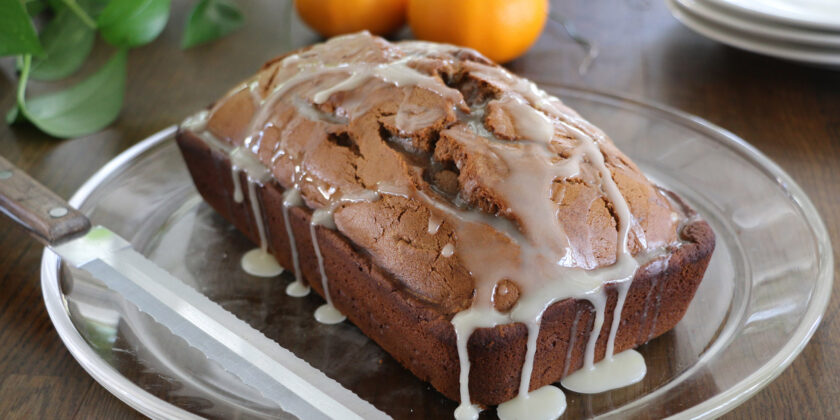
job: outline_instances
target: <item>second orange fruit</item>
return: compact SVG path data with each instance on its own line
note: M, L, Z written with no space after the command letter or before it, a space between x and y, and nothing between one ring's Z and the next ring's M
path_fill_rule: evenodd
M408 15L409 24L416 38L425 40L449 43L473 48L495 61L501 63L512 60L526 51L536 40L542 31L548 16L548 0L409 0Z
M387 35L395 31L405 23L407 0L295 0L294 4L301 19L322 36L327 37L364 30L368 30L376 35Z

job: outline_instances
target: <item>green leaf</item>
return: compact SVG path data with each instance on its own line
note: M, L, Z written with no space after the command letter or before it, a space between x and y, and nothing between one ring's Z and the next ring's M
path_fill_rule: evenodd
M64 4L62 0L46 0L51 9L55 12L57 12L64 8Z
M97 20L100 33L107 42L118 47L136 47L150 42L156 38L164 28L168 19L170 6L170 0L112 0L105 8Z
M74 0L63 0L63 4L74 13L75 13L80 20L91 29L93 30L97 29L97 24L78 3Z
M7 124L9 125L25 121L24 117L22 115L19 111L19 108L16 103L7 113L5 119Z
M14 55L19 54L28 54L41 55L43 50L38 40L37 34L24 5L20 0L0 0L0 56Z
M195 6L189 15L181 45L185 49L223 37L241 26L244 20L243 16L235 4L225 0L200 0Z
M46 9L47 5L44 0L25 0L25 6L27 13L31 16L37 16Z
M84 15L95 17L99 16L109 2L109 0L78 0L81 5L77 5L78 9L86 13ZM68 6L76 3L75 0L45 0L51 9L56 13L62 10ZM95 19L91 19L91 23L92 29L96 29L97 25Z
M30 76L34 79L45 80L57 80L68 76L74 73L81 67L93 48L95 36L95 32L86 25L75 12L65 7L59 11L54 19L47 24L41 34L41 40L44 47L45 54L43 58L33 59Z
M99 16L104 9L108 4L110 0L79 0L84 5L83 9L91 15L95 17Z
M127 51L120 50L101 68L95 73L79 83L64 90L25 100L21 89L18 94L18 104L25 117L41 130L53 136L66 138L86 135L100 130L112 122L119 114L122 104L125 88ZM25 85L30 63L25 62L20 82Z

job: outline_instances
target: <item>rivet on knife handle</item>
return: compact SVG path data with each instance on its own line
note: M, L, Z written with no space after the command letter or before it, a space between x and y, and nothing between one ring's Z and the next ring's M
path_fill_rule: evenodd
M46 244L54 244L90 230L90 222L84 215L72 207L64 200L12 164L0 155L0 211L6 214L19 224L28 229L35 238Z

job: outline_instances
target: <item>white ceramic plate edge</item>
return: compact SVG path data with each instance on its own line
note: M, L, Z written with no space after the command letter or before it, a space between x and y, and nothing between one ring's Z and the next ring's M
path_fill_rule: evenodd
M734 13L728 13L707 2L695 0L676 0L680 5L694 13L695 15L717 23L730 29L752 34L758 36L776 39L783 41L802 43L806 45L840 48L840 33L821 32L782 25L771 22L762 22L758 20L752 20Z
M665 0L673 16L683 24L695 32L703 36L740 49L784 59L831 67L835 68L840 67L840 51L833 54L824 52L812 51L804 51L800 49L783 47L777 43L770 42L748 34L738 33L710 22L703 22L701 17L694 15L674 0Z
M840 18L836 19L828 19L823 16L813 15L809 17L802 13L800 13L796 16L790 13L786 14L779 10L766 6L762 6L758 8L751 7L747 4L741 4L737 1L729 0L708 0L710 2L742 14L754 16L760 19L773 21L801 27L807 27L819 30L824 30L840 32ZM761 4L753 2L755 4Z

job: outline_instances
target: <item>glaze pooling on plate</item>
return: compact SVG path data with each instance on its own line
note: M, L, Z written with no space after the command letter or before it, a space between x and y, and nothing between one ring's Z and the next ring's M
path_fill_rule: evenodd
M638 381L644 376L644 364L637 352L614 355L615 336L621 321L621 309L637 269L653 259L649 251L678 246L675 233L680 219L664 218L665 233L651 236L637 220L610 167L629 166L603 133L530 82L512 75L500 67L476 64L472 74L490 85L505 86L494 97L466 102L462 92L419 70L426 60L439 59L440 53L477 54L450 46L416 42L403 43L400 50L386 50L384 60L371 62L361 59L332 64L324 62L315 52L319 48L347 51L347 58L371 53L365 49L375 42L367 33L337 37L306 52L282 58L272 79L278 83L261 95L261 84L253 80L232 91L226 99L243 101L253 110L240 147L227 148L237 183L239 170L245 172L250 185L286 158L293 169L286 180L273 174L286 188L284 217L289 206L302 204L314 209L309 228L326 304L316 310L316 319L327 324L345 319L333 305L315 227L338 229L334 214L341 209L361 203L373 203L385 197L399 197L420 203L430 210L427 233L434 236L446 225L454 234L455 241L442 245L440 256L457 259L468 270L475 284L471 304L452 318L460 364L460 406L455 414L458 419L476 418L481 409L470 400L468 341L476 329L520 322L527 327L528 336L518 395L500 410L502 418L521 418L541 411L560 415L566 402L560 389L549 386L529 391L542 317L549 305L571 298L590 301L595 311L595 323L587 344L581 375L599 380L594 388L575 387L582 391L601 392ZM382 85L423 90L448 100L453 109L425 113L404 100L394 114L399 134L386 137L396 148L436 163L432 156L423 156L407 138L433 120L454 116L441 132L434 158L441 152L475 154L504 174L483 181L505 206L490 210L435 191L422 191L403 177L391 184L339 186L310 171L309 159L320 145L317 141L304 144L297 150L287 149L276 139L287 127L308 120L338 127L368 112L372 105L363 95L347 93ZM597 191L596 198L608 204L615 230L614 249L577 240L561 216L568 185L579 182ZM609 283L617 286L618 300L609 329L606 359L595 364L595 344L604 325L607 298L604 286ZM502 281L511 281L521 294L511 308L501 311L494 300L495 290ZM217 141L204 124L195 125L193 121L212 118L212 113L204 113L192 119L190 129L202 138ZM323 140L345 145L352 152L352 140L333 133ZM507 115L509 127L487 126L492 115ZM275 115L279 105L290 103L298 113ZM286 216L287 235L294 241ZM260 227L260 240L264 244L265 232ZM259 208L251 199L256 219ZM296 277L300 270L294 253ZM662 205L672 215L666 199ZM605 150L611 151L609 167Z
M559 97L610 133L626 133L614 139L660 184L674 190L701 212L718 233L718 247L696 297L674 333L648 344L644 354L663 352L662 358L648 359L649 375L631 392L614 392L570 399L566 417L588 414L626 417L679 414L686 417L715 418L749 398L788 366L816 328L830 295L834 265L826 231L810 200L791 178L754 149L730 133L703 120L631 98L618 97L594 91L545 84L547 91ZM70 204L94 216L96 221L125 232L146 255L181 278L196 277L196 286L214 296L231 289L230 280L240 278L238 261L221 259L219 268L202 265L208 258L241 254L251 248L193 193L193 186L173 139L174 128L151 136L109 162L74 194ZM221 376L210 366L190 366L190 376L124 358L126 354L146 353L146 360L184 368L184 350L146 328L145 320L113 300L98 301L96 308L116 310L122 320L114 348L110 352L87 340L87 325L95 325L100 316L72 311L79 301L90 303L89 280L60 269L56 255L46 252L41 265L42 284L47 308L57 331L75 358L90 372L112 372L93 377L109 391L125 397L128 403L154 416L169 418L177 412L227 418L243 410L255 410L263 416L282 416L261 404L258 392L240 387L238 379ZM452 411L437 392L404 375L394 382L380 371L378 386L349 387L396 418L411 418L410 407L426 406L434 418L446 418ZM331 354L307 355L307 362L329 364L324 373L366 384L373 376L365 368L352 372L341 370L353 364L366 367L377 363L380 353L370 360L347 354L338 359ZM774 219L748 219L752 224L746 227L733 220L731 211L753 207L755 195L785 215ZM231 310L254 326L261 325L254 307L294 304L282 293L256 296L252 304ZM294 335L286 317L268 322L279 332L274 337L290 350L307 349L313 342ZM347 325L319 333L325 350L341 351L335 339L351 329L354 342L364 339L355 328ZM787 312L762 312L767 306L751 305L743 312L737 309L760 296L763 302L798 309ZM159 393L166 381L148 382L156 372L186 384L184 388ZM138 225L138 219L124 220L125 192L131 192L133 211L146 215ZM214 403L208 410L178 404L186 395ZM734 260L773 270L773 281L767 282L764 270L744 271ZM678 407L670 404L675 386L686 391ZM386 358L382 367L392 373L403 372L393 359ZM783 231L787 240L773 243L760 240ZM653 315L656 292L648 294L648 321ZM309 313L295 313L295 320L316 322ZM170 192L174 189L190 192L173 201ZM242 284L234 289L240 294L250 293ZM404 404L406 392L410 392L412 404ZM126 343L123 333L138 339ZM716 181L722 177L732 180L724 185ZM283 261L291 274L292 260ZM190 388L190 383L201 383L201 389ZM230 389L241 390L231 399ZM585 329L583 315L578 330ZM731 376L736 367L742 374ZM745 327L751 334L739 334Z
M618 354L610 356L596 363L590 368L583 368L562 379L560 383L565 388L571 391L584 394L594 394L633 384L642 380L646 373L646 366L643 356L635 350L627 350Z
M527 394L525 398L516 398L501 404L497 408L497 413L501 419L553 420L562 415L566 408L566 403L565 396L561 390L555 386L547 385Z
M234 147L216 138L213 134L206 130L206 122L209 115L208 111L202 111L182 122L182 128L191 130L201 135L206 144L215 150L226 155L231 161L231 179L234 190L234 201L241 204L245 198L242 185L241 174L245 173L250 208L260 241L259 248L253 249L245 253L240 261L243 270L249 274L260 277L274 277L280 275L284 270L272 254L268 252L268 239L267 224L262 208L262 204L256 190L271 179L271 174L267 167L246 150L240 147Z
M260 277L274 277L279 275L285 270L277 261L272 254L260 248L256 248L249 251L244 254L241 260L242 269L249 274Z

